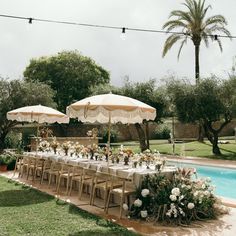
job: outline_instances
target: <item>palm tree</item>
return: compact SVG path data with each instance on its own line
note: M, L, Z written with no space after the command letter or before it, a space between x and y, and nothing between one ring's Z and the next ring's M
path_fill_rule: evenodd
M186 44L188 39L191 39L194 45L195 49L195 74L196 84L200 83L199 82L199 71L200 73L199 64L199 53L201 41L203 40L207 48L209 45L209 38L213 41L216 40L218 44L221 51L222 51L222 44L220 38L217 34L222 33L227 36L231 36L230 32L225 28L227 22L224 16L220 15L216 15L206 18L207 12L211 6L209 5L205 8L205 0L184 0L186 1L182 4L187 7L186 11L179 10L175 10L170 13L170 18L175 17L175 19L171 19L163 25L163 29L165 29L170 33L174 30L178 29L178 32L174 32L166 39L163 51L163 58L167 53L177 41L181 41L180 47L178 53L178 60L184 44Z

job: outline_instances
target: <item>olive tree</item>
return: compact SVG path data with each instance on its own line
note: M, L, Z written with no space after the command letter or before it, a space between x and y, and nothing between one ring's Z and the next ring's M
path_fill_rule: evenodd
M226 81L221 81L214 78L209 78L202 80L196 87L186 82L174 81L168 85L168 90L176 109L176 113L178 118L181 122L200 122L203 126L206 136L212 145L212 150L213 154L217 155L221 154L218 144L218 140L219 134L226 125L231 122L234 115L236 101L235 96L236 87L235 84L235 78L231 78Z
M20 80L12 80L0 78L0 95L1 93L0 102L0 152L2 152L4 148L4 140L8 133L17 123L16 121L11 121L6 119L6 113L11 110L24 106L29 105L35 105L40 104L53 107L57 106L53 101L53 97L54 93L52 89L47 85L43 84L39 82L34 83L32 82L27 82Z

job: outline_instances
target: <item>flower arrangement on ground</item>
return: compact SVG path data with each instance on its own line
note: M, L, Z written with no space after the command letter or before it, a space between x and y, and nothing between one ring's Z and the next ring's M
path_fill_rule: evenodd
M140 188L137 189L136 198L129 212L130 217L143 219L147 219L154 222L161 221L168 224L186 225L195 220L206 219L214 219L219 215L223 213L227 213L227 208L223 206L215 196L214 193L214 188L211 184L210 179L198 179L193 181L189 178L186 178L179 173L172 179L168 179L167 177L157 174L153 176L146 176Z

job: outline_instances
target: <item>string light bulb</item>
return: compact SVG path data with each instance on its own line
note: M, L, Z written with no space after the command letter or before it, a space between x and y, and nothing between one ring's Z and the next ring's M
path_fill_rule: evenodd
M33 18L29 18L29 19L28 23L31 24L32 24Z
M214 40L217 41L218 39L218 35L214 35Z
M121 39L124 40L126 39L126 35L125 34L126 28L124 26L122 29L122 32L120 36Z

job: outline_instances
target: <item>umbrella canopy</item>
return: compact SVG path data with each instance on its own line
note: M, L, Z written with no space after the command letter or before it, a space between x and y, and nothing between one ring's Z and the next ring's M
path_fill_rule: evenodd
M93 96L86 98L74 103L67 107L67 115L72 118L77 118L83 122L96 123L116 123L120 122L126 124L140 123L144 120L154 120L156 116L156 109L144 103L132 98L124 96L112 94L106 94Z
M40 105L37 105L33 106L27 106L23 107L7 112L7 119L10 120L15 120L19 122L36 122L40 124L43 123L56 123L54 122L63 123L68 123L69 121L69 117L62 113L52 108Z

